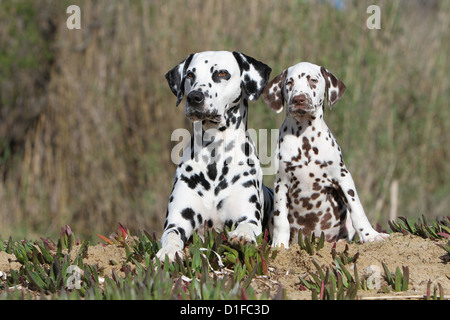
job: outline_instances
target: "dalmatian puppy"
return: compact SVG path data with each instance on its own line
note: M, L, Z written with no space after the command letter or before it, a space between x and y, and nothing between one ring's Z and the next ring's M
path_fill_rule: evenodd
M177 107L186 93L185 115L193 122L194 133L189 144L184 150L179 164L176 170L172 192L169 201L161 243L161 247L156 256L163 261L167 255L171 262L177 253L183 258L182 251L185 243L194 232L203 230L205 225L210 228L222 229L226 226L234 229L230 234L229 242L255 242L256 238L262 231L263 224L267 221L268 214L273 208L273 192L262 184L262 171L255 146L247 133L248 101L258 99L268 81L271 70L267 65L240 52L214 51L207 51L190 55L165 75L172 92L177 96Z
M328 242L343 238L352 238L356 230L361 242L378 241L388 238L387 234L379 233L370 225L360 201L351 175L345 166L341 150L330 130L324 121L323 115L326 97L330 108L340 100L346 88L344 84L324 67L305 62L302 62L285 70L267 85L263 94L263 99L272 110L278 113L282 111L284 104L286 104L286 118L280 129L278 144L275 153L275 165L277 173L274 185L273 246L289 248L289 241L297 241L298 232L301 228L303 236L313 232L319 237L323 231Z

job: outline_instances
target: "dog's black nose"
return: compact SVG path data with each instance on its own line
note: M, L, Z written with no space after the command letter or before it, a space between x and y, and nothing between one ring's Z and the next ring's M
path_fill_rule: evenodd
M190 106L195 107L199 107L203 105L205 96L204 96L203 92L199 91L191 91L187 96L187 101Z

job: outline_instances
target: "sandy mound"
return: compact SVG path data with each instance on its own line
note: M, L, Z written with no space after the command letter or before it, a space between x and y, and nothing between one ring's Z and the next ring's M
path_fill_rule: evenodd
M379 272L380 285L385 286L384 273L381 263L385 263L391 272L395 271L396 267L408 266L410 271L409 291L398 293L385 293L381 290L358 291L358 297L381 298L379 297L394 298L398 296L407 297L413 296L417 298L425 295L428 281L432 281L432 287L440 282L447 296L450 292L450 263L445 264L441 258L446 252L435 244L439 242L410 235L405 236L399 233L393 233L388 240L382 242L361 244L348 244L348 255L352 256L359 252L359 256L356 262L360 277L369 276L368 267ZM280 250L275 259L269 261L269 276L256 278L252 284L258 292L270 288L273 293L280 284L286 289L287 299L311 299L311 292L302 287L299 279L317 270L311 260L316 261L324 270L328 267L334 267L331 251L333 243L325 243L324 247L318 252L311 256L295 245L286 250ZM89 247L85 263L92 264L98 264L103 276L110 276L113 269L119 276L124 274L120 269L126 260L126 253L123 247L116 245L108 245L98 244ZM14 255L0 252L0 271L7 273L11 269L19 269L21 264L16 261ZM344 252L346 242L338 242L336 248L337 253ZM352 263L345 267L352 273ZM76 253L78 249L75 247L72 252ZM444 244L444 240L439 241Z
M384 272L381 262L385 263L391 272L395 272L396 267L408 266L410 273L409 289L405 292L386 294L380 290L358 291L358 296L363 297L393 296L398 295L406 296L425 295L428 281L432 281L432 286L440 283L447 295L450 291L450 264L444 264L441 258L446 252L436 245L437 242L410 235L404 236L399 233L393 233L387 241L374 243L356 244L349 244L349 257L359 252L356 263L360 277L373 275L378 276L366 268L370 267L374 271L378 270L380 277L380 286L387 285L384 279ZM311 299L311 291L301 289L299 278L307 276L309 272L316 272L316 268L312 262L313 258L323 269L334 266L331 253L332 243L327 243L319 252L312 256L308 255L305 251L299 250L298 246L293 246L287 250L280 251L274 261L269 263L273 269L272 280L276 280L286 288L288 299ZM344 252L346 242L338 242L336 248L336 252ZM351 270L351 265L347 265L347 269Z

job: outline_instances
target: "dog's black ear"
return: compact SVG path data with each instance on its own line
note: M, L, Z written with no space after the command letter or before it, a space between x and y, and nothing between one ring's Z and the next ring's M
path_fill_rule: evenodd
M346 87L342 81L341 81L334 75L325 68L321 66L321 72L325 80L326 86L325 91L328 98L328 105L331 110L332 106L340 100L346 89Z
M283 92L283 88L287 73L287 69L282 72L282 73L278 75L268 83L263 92L263 99L269 108L278 113L282 111L285 101Z
M241 86L247 96L249 100L257 100L263 91L269 79L271 68L265 64L259 61L240 52L232 52L239 65L241 73Z
M185 73L194 55L195 54L190 54L189 56L168 72L167 72L165 76L167 80L169 86L171 90L177 98L176 105L177 107L183 98L184 92Z

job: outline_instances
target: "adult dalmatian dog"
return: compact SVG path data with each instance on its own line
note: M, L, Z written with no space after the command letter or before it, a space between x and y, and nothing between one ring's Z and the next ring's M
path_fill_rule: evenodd
M185 115L194 123L194 132L190 144L184 150L179 164L176 170L173 187L169 202L158 258L164 260L166 255L173 262L177 253L183 258L182 250L185 243L194 232L203 230L204 226L221 230L225 227L235 228L230 232L229 242L255 242L256 238L261 232L273 207L273 191L262 184L262 171L255 146L247 133L248 100L255 100L259 98L269 79L271 69L265 64L240 52L216 51L207 51L190 55L165 75L172 92L177 96L177 107L186 93ZM201 130L195 130L201 122Z
M330 108L340 100L346 88L344 84L324 67L305 62L301 62L285 70L268 83L264 91L263 98L267 105L278 114L286 103L286 118L280 129L278 144L275 153L275 166L277 173L274 185L273 246L289 248L289 240L296 241L300 228L305 236L313 231L317 237L323 232L327 241L335 241L342 238L352 238L356 230L361 242L378 241L388 238L387 234L379 233L370 225L360 201L351 175L345 166L341 150L323 118L326 97Z

